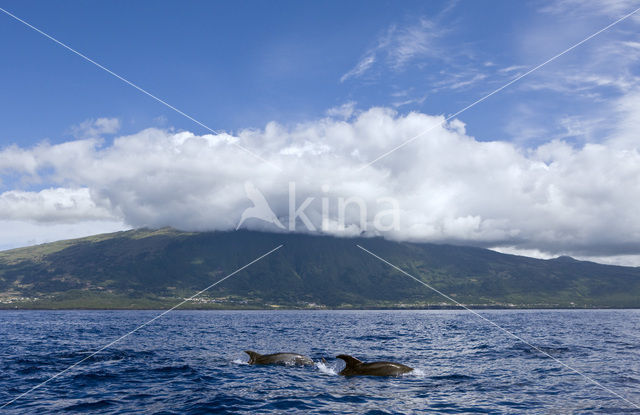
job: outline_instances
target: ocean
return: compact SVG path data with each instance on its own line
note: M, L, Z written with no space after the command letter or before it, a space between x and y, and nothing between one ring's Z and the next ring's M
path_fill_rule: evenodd
M240 413L305 413L316 414L355 413L534 414L640 413L633 405L640 405L640 310L486 310L478 313L526 340L522 342L465 310L394 311L174 311L166 315L0 410L8 414L65 413L115 414L130 413L171 414ZM0 311L0 406L157 315L160 311L30 311ZM395 378L347 377L337 375L344 363L334 356L347 353L364 361L391 360L416 368L412 373ZM247 366L247 349L262 353L293 352L309 355L317 364L311 367ZM528 342L593 380L589 380L532 348Z

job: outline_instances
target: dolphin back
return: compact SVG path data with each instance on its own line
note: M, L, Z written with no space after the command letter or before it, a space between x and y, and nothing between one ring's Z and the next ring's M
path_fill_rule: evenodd
M402 374L407 373L413 370L412 368L395 362L382 361L365 363L349 355L339 355L336 357L345 361L346 365L344 369L338 374L348 376L358 375L379 376L398 376Z
M336 356L336 357L345 361L346 365L345 368L349 368L349 369L353 368L362 363L360 360L349 355L345 355L344 354Z
M262 355L258 353L253 351L247 350L244 352L247 353L249 355L249 359L248 364L255 364L257 360L257 359Z
M309 357L295 353L283 353L261 354L248 350L244 352L250 356L249 364L267 365L276 364L293 366L302 365L313 365L314 363Z

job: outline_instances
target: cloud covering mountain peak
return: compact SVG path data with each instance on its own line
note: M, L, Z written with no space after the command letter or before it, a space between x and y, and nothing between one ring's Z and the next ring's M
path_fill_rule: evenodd
M640 195L640 156L629 118L638 106L623 102L627 118L620 120L621 129L605 141L578 146L557 140L532 148L521 148L511 142L481 141L467 134L460 119L444 123L444 116L419 113L400 114L391 109L378 107L344 116L330 117L290 126L271 122L262 129L242 130L235 134L199 135L189 132L151 128L107 142L95 137L56 144L42 143L29 149L11 145L0 151L0 172L5 190L0 196L0 221L6 224L17 221L45 224L112 222L120 227L171 226L186 230L234 230L243 211L251 205L245 193L245 182L250 181L265 197L276 216L286 224L290 215L291 183L295 185L295 207L311 198L303 213L322 231L323 212L329 212L324 232L338 235L379 234L394 240L448 242L588 256L639 255L640 218L636 213ZM376 215L390 208L384 200L397 202L398 227L381 232L373 225ZM343 225L338 223L340 199L358 198L366 205L365 223L355 209L346 209ZM410 138L429 129L429 133L365 168L366 163ZM238 143L281 167L280 171L239 150L232 143ZM248 220L243 226L256 229L270 229L258 220ZM309 231L300 222L297 231Z

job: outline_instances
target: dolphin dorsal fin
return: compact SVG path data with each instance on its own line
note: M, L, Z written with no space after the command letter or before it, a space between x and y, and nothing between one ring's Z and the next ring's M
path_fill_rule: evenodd
M349 355L338 355L337 358L339 358L345 361L346 365L347 368L355 366L362 363L360 360Z
M260 357L262 355L258 353L250 350L246 350L245 353L249 355L250 358L248 363L251 364L251 363L255 363L256 359Z

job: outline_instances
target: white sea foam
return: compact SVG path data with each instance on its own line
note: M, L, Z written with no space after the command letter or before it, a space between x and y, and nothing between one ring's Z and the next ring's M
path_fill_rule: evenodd
M329 375L336 375L338 374L335 368L331 366L327 363L320 361L322 362L315 362L315 365L321 373Z
M248 362L246 361L244 361L239 358L232 361L232 362L236 364L244 365L248 365Z
M427 373L422 369L418 368L414 368L412 371L405 374L402 376L407 376L414 377L423 378L427 376Z

